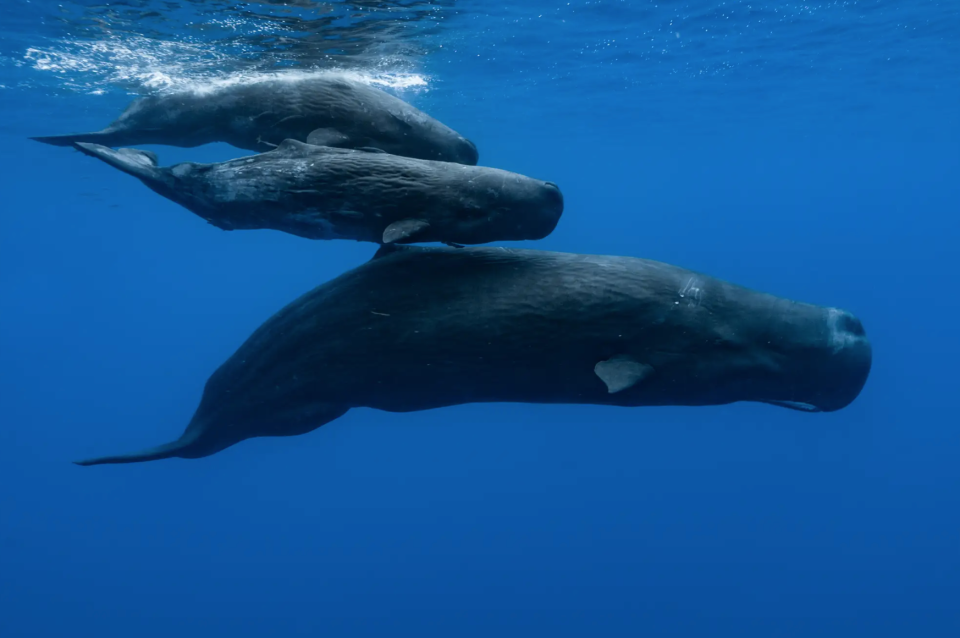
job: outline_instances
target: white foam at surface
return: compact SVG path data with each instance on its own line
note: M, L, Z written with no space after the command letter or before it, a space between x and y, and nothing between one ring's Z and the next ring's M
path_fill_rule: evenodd
M337 74L351 79L398 92L410 91L419 92L429 88L429 78L422 74L398 70L399 65L386 58L376 61L376 69L366 70L330 68L325 69L272 71L247 70L224 73L221 69L237 59L207 44L159 40L135 36L112 36L100 41L63 40L47 48L31 47L26 50L23 60L35 70L62 76L64 87L96 95L106 94L112 87L121 87L136 93L144 92L155 93L186 91L204 92L225 86L280 79L294 80L317 75Z

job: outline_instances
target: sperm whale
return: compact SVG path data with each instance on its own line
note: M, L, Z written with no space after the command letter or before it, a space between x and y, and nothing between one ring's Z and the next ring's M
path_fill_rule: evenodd
M136 453L80 461L81 466L209 456L251 437L302 435L334 420L356 406L401 413L476 402L597 404L628 407L660 405L707 406L750 400L813 413L840 410L858 397L871 368L871 347L860 320L844 310L801 303L758 292L678 267L645 259L485 247L455 248L387 245L373 259L301 296L263 323L207 381L200 404L182 436L171 443Z
M457 132L402 100L368 84L339 74L327 73L302 77L265 79L260 81L143 97L136 100L110 125L98 132L31 138L37 141L58 146L71 146L78 141L113 147L155 144L182 147L193 147L221 141L245 150L260 152L271 150L288 138L324 146L348 148L376 148L395 155L473 165L479 160L476 146Z

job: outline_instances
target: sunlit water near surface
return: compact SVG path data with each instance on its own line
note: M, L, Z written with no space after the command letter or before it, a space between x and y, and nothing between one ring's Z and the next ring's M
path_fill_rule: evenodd
M342 2L193 0L94 2L4 0L0 10L0 455L0 636L444 636L537 635L568 636L960 636L960 430L957 426L957 246L960 230L960 5L945 0L816 2ZM405 99L476 142L481 162L558 183L566 213L552 236L524 247L654 258L793 299L848 309L861 317L874 346L874 369L858 401L838 413L810 415L757 404L702 408L615 409L592 406L470 405L410 414L358 410L302 438L250 440L210 458L79 469L74 459L139 449L177 437L195 408L206 379L266 318L297 296L370 258L374 246L341 241L313 242L270 231L223 232L96 160L26 138L101 129L138 95L328 72L346 73ZM220 160L248 153L221 144L192 149L153 146L162 163Z

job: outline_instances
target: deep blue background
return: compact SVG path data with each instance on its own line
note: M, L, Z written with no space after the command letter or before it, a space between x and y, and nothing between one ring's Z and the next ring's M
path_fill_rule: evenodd
M224 233L150 191L135 180L76 152L32 143L25 136L101 128L129 98L0 89L2 205L0 220L0 636L492 636L960 636L960 430L958 426L957 243L960 238L960 93L948 70L957 32L945 32L896 70L874 76L868 64L848 84L815 74L743 72L698 98L692 78L604 93L596 77L574 74L563 81L534 66L542 81L491 90L507 73L467 52L438 55L424 64L436 83L429 93L403 95L477 142L482 162L557 182L566 196L565 218L540 248L656 258L793 299L845 308L860 316L874 345L874 370L859 400L839 413L810 415L757 404L704 408L625 409L575 406L472 405L404 415L357 409L306 437L250 440L210 458L79 469L69 461L151 446L178 437L195 408L207 376L267 317L298 295L369 258L374 247L347 242L312 242L268 231ZM163 163L237 156L235 149L217 146L192 150L155 147ZM866 48L898 37L878 29L851 39L847 46ZM796 48L781 42L786 58L808 60ZM644 66L627 58L620 71Z

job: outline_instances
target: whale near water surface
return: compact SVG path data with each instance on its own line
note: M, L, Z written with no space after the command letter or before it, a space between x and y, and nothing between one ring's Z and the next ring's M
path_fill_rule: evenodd
M397 97L364 82L336 73L320 73L306 76L277 77L148 96L133 101L117 119L101 131L31 138L44 143L68 147L81 142L113 147L128 147L151 144L186 147L222 142L244 150L263 152L276 148L287 138L324 146L347 148L375 148L394 155L474 165L478 162L478 151L473 143L449 127Z

